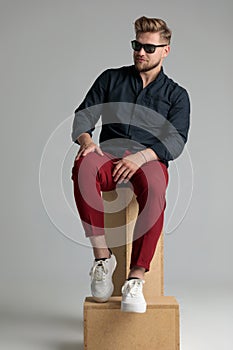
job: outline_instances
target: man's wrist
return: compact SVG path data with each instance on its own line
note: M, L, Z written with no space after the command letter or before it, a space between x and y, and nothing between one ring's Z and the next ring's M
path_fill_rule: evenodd
M141 151L139 153L141 154L142 158L144 161L144 163L147 163L148 161L145 154Z
M86 133L82 133L77 139L78 143L82 146L82 145L87 144L91 142L92 142L92 138L91 138L90 134Z
M143 159L147 161L144 162L148 162L154 160L160 160L156 153L150 148L146 148L148 149L145 149L139 152L141 153L141 155L145 158Z

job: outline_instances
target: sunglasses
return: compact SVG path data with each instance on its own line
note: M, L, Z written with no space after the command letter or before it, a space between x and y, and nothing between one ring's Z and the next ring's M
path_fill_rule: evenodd
M153 44L143 44L137 41L138 40L135 40L131 41L132 48L133 50L139 52L142 48L146 51L145 52L150 54L155 52L156 48L159 47L164 47L168 45L168 44L155 45Z

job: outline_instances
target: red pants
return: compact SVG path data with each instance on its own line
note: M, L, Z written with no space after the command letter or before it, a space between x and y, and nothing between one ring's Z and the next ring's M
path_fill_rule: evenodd
M149 271L151 261L153 257L163 226L166 203L165 195L168 182L168 173L166 165L158 161L151 161L141 166L132 177L130 181L139 205L139 211L134 230L130 269L136 266L142 267ZM74 195L77 208L87 237L95 235L104 235L104 214L103 201L101 195L101 191L110 191L116 189L116 184L113 180L112 174L114 167L113 161L117 159L105 152L103 157L95 153L89 153L88 155L75 161L72 170L72 177L74 188Z

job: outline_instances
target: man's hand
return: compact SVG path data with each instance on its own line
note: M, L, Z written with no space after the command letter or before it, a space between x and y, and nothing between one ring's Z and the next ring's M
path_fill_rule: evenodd
M102 156L104 155L102 151L99 146L94 143L90 135L86 133L84 133L79 136L78 140L80 144L80 148L76 157L75 160L78 160L82 155L83 157L85 156L89 153L91 152L95 152L100 155Z
M148 148L146 149L138 152L134 154L131 154L125 157L120 160L115 162L115 167L113 173L113 177L115 182L122 183L122 182L127 183L130 179L141 166L149 161L156 160L160 160L158 156L152 149Z
M113 177L115 182L122 183L122 182L127 183L134 174L146 161L143 157L143 155L138 152L139 153L131 154L125 157L118 161L114 162L115 166L113 173Z

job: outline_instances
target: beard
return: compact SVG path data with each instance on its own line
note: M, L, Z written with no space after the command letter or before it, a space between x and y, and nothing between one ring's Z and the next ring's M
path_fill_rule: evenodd
M142 65L134 59L135 68L139 71L137 72L147 72L151 70L152 70L158 66L159 66L159 65L161 61L159 60L155 63L151 64L147 64L147 62L144 66Z

